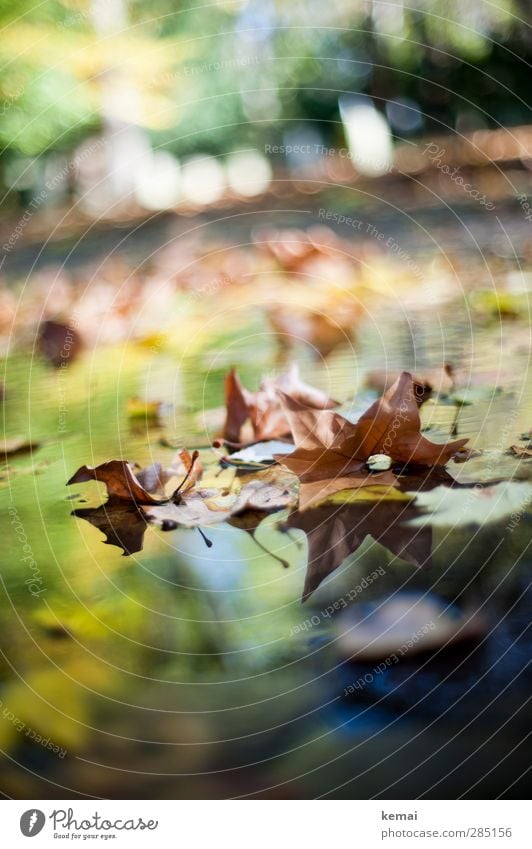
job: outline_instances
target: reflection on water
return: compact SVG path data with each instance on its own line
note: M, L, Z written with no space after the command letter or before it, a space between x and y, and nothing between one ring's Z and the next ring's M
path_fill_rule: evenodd
M384 501L374 504L362 502L340 506L334 504L294 513L288 518L287 527L303 529L306 533L308 542L308 562L302 598L305 602L325 579L362 545L366 537L370 536L399 558L417 567L430 566L432 534L430 527L417 528L410 525L409 520L420 514L417 509L400 501Z
M511 794L522 790L524 713L528 649L524 617L530 560L525 553L529 532L524 518L509 532L507 512L480 526L464 501L461 520L437 521L438 503L401 500L336 504L264 519L259 525L222 524L207 530L208 546L197 530L164 531L148 525L134 506L101 502L96 483L87 484L69 497L64 483L79 466L118 457L143 464L171 459L174 444L207 445L207 435L198 414L222 404L224 373L235 363L247 385L256 386L262 373L281 368L279 350L270 323L246 303L223 316L223 334L179 359L155 346L130 345L80 356L61 377L41 362L14 355L6 368L6 433L23 433L43 443L37 454L15 459L2 484L5 515L0 616L5 649L0 659L0 744L5 753L1 791L13 796L218 797L255 795L280 797L385 795L454 797L464 791L480 798L499 793L516 779ZM479 395L460 406L428 402L421 412L430 438L447 438L453 427L480 449L502 450L531 427L532 387L525 380L528 353L514 341L523 328L517 320L508 334L498 325L469 326L471 316L427 309L408 322L388 306L377 309L359 330L357 351L339 343L323 363L296 346L304 378L360 413L375 396L357 385L367 369L434 366L450 360L469 377L473 393L477 376L492 373L492 386L504 383L504 393ZM339 641L340 604L331 616L322 614L366 579L362 602L380 601L408 591L438 599L436 615L448 609L480 611L487 625L474 641L405 656L376 674L373 667L387 658L385 643L372 661L349 660ZM127 398L164 399L159 424L127 418ZM471 479L450 488L445 472L432 485L412 479L407 489L410 494L444 485L450 493L473 489ZM477 470L489 481L509 476L497 464ZM67 430L58 430L58 406L66 407ZM500 374L501 348L509 352L504 380ZM361 690L348 687L361 677L367 682ZM49 743L67 751L60 759Z

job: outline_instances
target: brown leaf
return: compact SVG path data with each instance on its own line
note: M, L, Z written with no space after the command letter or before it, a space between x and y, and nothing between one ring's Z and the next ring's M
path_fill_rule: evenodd
M41 323L39 331L38 344L41 354L56 368L64 368L78 356L83 346L82 340L78 331L72 326L62 322L49 319Z
M179 454L176 463L168 469L163 469L160 464L154 464L135 474L133 465L124 460L112 460L95 467L83 466L68 480L67 485L95 480L105 484L109 498L120 499L141 505L166 503L179 490L182 494L192 488L201 473L201 465L196 466L197 452L191 455L184 449Z
M267 317L277 337L277 341L282 350L291 350L304 340L316 359L327 357L337 346L354 343L354 329L359 319L358 308L354 307L350 312L345 309L337 315L306 309L293 310L288 313L283 309L273 307L268 310Z
M330 247L335 241L334 234L325 228L321 228L316 236L320 235L322 240L321 245L310 231L292 228L283 230L266 229L256 235L260 248L273 256L282 269L290 271L298 270L303 262L313 256L322 254L329 255L331 251Z
M105 484L109 497L134 502L138 504L157 504L166 499L161 498L148 492L136 476L130 463L122 460L112 460L94 467L83 466L68 480L67 485L95 480Z
M512 445L508 452L522 459L527 459L532 458L532 448L527 446Z
M300 378L297 366L293 365L287 372L274 379L268 377L262 378L258 391L252 392L243 387L234 369L230 371L225 383L225 394L227 415L223 435L228 442L241 445L243 425L249 420L253 430L253 442L266 441L290 436L290 426L278 394L278 389L298 400L303 404L316 409L330 409L338 404L324 393L304 383Z
M249 393L243 388L239 378L233 367L225 379L225 389L226 419L223 434L225 439L233 443L239 443L241 436L241 430L249 415L248 408L248 397Z
M157 507L145 507L144 511L149 520L167 530L180 526L192 527L217 524L226 521L233 516L240 516L248 511L265 514L278 511L294 503L294 495L289 490L257 480L248 482L238 491L223 493L216 489L199 489L184 494L178 503L165 504Z
M405 371L387 392L364 413L355 425L337 413L312 410L287 395L281 395L281 400L289 421L297 449L290 455L276 455L275 459L296 474L301 479L300 507L304 508L316 500L346 488L365 486L379 483L393 485L397 480L393 472L370 473L365 464L369 457L376 454L387 454L396 463L429 466L445 465L454 453L465 445L466 439L440 445L430 442L420 432L420 419L414 395L412 376Z
M430 442L420 432L420 418L415 398L412 375L404 371L391 388L363 414L357 425L358 435L360 442L358 451L365 459L372 454L385 453L392 457L394 461L428 466L445 465L454 454L468 442L467 438L441 445Z

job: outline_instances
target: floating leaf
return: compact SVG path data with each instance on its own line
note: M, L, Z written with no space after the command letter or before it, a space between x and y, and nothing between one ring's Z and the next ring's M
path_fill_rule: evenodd
M95 480L105 484L109 497L133 502L139 504L157 504L167 499L152 494L146 490L133 471L133 466L125 460L112 460L95 467L83 466L71 477L67 483L69 485Z
M247 511L258 512L264 514L278 511L294 503L294 494L287 489L263 482L258 479L247 483L240 489L224 493L217 489L198 489L183 496L179 503L166 504L156 507L146 507L144 511L149 521L167 530L180 526L191 527L216 524L226 521L231 517L243 514Z
M365 462L373 454L387 454L396 462L430 467L444 465L454 453L465 445L466 439L458 440L444 445L432 443L421 434L418 408L414 396L412 375L405 372L388 391L363 414L355 425L351 423L336 412L312 410L287 395L281 395L297 448L291 455L275 457L301 479L300 507L303 508L340 490L377 484L392 485L398 481L393 472L370 473Z
M133 465L124 460L112 460L95 467L83 466L68 480L67 485L94 480L104 483L110 498L125 500L141 505L146 504L158 504L166 502L179 491L183 493L192 487L201 473L201 465L196 463L198 453L191 454L183 449L179 453L177 463L165 470L158 464L154 464L136 474Z
M508 452L521 459L528 459L532 458L532 448L527 446L512 445Z
M290 436L290 426L278 395L280 390L313 409L330 409L338 405L324 393L306 384L300 379L298 367L294 365L285 373L274 379L268 377L262 378L258 391L252 392L243 387L234 369L226 376L225 389L227 413L223 436L228 443L239 444L242 438L242 429L248 418L253 429L254 441L259 442Z

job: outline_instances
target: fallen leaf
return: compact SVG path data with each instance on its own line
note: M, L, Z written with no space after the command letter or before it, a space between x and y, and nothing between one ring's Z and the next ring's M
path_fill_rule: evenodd
M330 409L338 405L324 393L306 384L300 379L297 365L293 365L288 371L276 378L262 378L258 391L252 392L243 387L234 368L228 373L225 383L226 419L223 434L224 438L228 443L241 444L243 426L249 420L252 426L254 443L278 439L290 435L290 426L278 395L279 390L299 401L302 404L314 409Z
M231 509L236 500L235 496L222 495L219 490L210 489L196 490L178 503L167 503L152 507L145 507L144 512L148 521L159 526L164 530L172 530L180 526L187 527L193 527L216 524L225 521L231 514Z
M509 453L510 453L522 459L528 459L532 458L532 448L527 446L514 445L509 449Z
M198 489L182 496L179 503L169 503L155 507L145 507L144 511L149 521L160 526L165 530L171 530L179 526L192 527L217 524L250 511L264 514L278 511L294 503L295 497L292 491L258 480L248 482L239 490L237 489L224 493L217 489Z
M109 497L133 502L139 504L157 504L166 499L153 495L146 490L133 471L133 465L124 460L112 460L94 467L83 466L67 481L67 485L75 484L94 480L105 484Z
M357 423L353 424L336 412L312 410L288 395L279 393L297 446L295 451L287 456L276 455L277 460L297 475L301 481L300 506L303 510L312 503L342 489L362 487L375 484L392 485L397 484L397 476L391 471L371 473L366 465L367 458L376 454L387 454L397 463L431 467L445 465L455 452L462 448L468 440L463 439L442 445L430 442L420 432L420 418L414 394L412 375L404 371L389 390L360 417Z
M164 471L160 464L154 464L135 474L133 465L123 460L112 460L95 467L83 466L68 480L67 485L95 480L105 484L109 497L132 502L139 505L164 503L176 495L177 491L183 494L193 487L202 471L197 461L197 451L192 456L187 450L181 450L175 464Z
M40 325L38 341L38 346L42 355L56 368L65 368L78 356L83 346L80 334L73 326L55 320L46 320Z
M277 308L270 308L267 313L267 317L277 337L277 341L282 350L289 351L299 344L304 341L316 359L325 358L336 348L341 345L354 344L354 327L359 318L359 311L356 305L349 311L343 310L336 316L308 309L291 310L288 314L285 309Z
M221 459L222 466L234 467L240 470L252 471L264 469L276 462L273 455L289 454L293 449L293 444L283 442L279 440L272 440L267 442L255 443L243 449Z
M341 243L335 233L325 226L304 230L293 228L281 230L267 229L260 231L256 234L256 241L260 248L274 257L282 269L290 271L300 270L302 264L311 257L320 256L330 257L334 255Z

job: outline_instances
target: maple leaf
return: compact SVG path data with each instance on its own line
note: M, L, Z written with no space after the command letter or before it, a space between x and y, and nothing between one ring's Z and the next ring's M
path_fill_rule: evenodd
M112 460L94 467L82 465L68 481L68 485L95 480L105 484L109 498L128 501L141 505L153 505L165 503L178 493L182 495L193 487L201 472L201 466L197 462L198 454L183 450L179 452L177 462L165 470L160 464L156 463L136 473L134 465L124 460Z
M227 413L223 436L228 443L241 444L243 426L249 419L253 432L253 442L267 441L289 436L291 431L290 425L277 392L281 391L309 407L316 409L331 409L338 404L319 390L306 384L300 379L298 367L294 364L289 370L276 378L264 377L261 381L258 391L252 392L243 387L235 369L231 369L225 380L225 397Z
M236 483L224 488L198 488L197 483L203 471L196 451L192 454L183 449L171 466L165 469L158 462L137 472L133 465L121 460L113 460L95 467L82 466L69 481L67 485L95 480L106 484L109 500L99 507L76 509L72 515L87 520L105 534L107 543L119 546L126 555L141 550L147 522L158 525L164 530L171 530L180 526L191 527L217 524L249 513L265 515L293 505L297 498L292 487L273 483L266 477Z
M314 502L342 489L355 488L376 484L393 485L398 481L393 471L371 473L365 464L371 455L384 454L397 463L419 465L428 467L445 465L457 450L463 447L468 440L462 439L442 445L430 442L420 432L420 420L412 375L404 371L390 389L363 414L355 425L336 412L311 410L293 397L279 393L297 448L290 455L275 455L275 459L296 474L301 482L300 507L304 508Z
M532 448L527 445L526 446L512 445L508 452L509 453L522 459L528 459L532 458Z
M179 526L194 527L217 524L248 512L265 514L277 511L294 504L295 498L293 493L288 489L265 483L257 480L245 484L240 490L236 489L228 492L221 492L217 489L197 489L186 495L177 503L169 503L158 506L147 506L142 509L150 522L160 525L166 531Z

